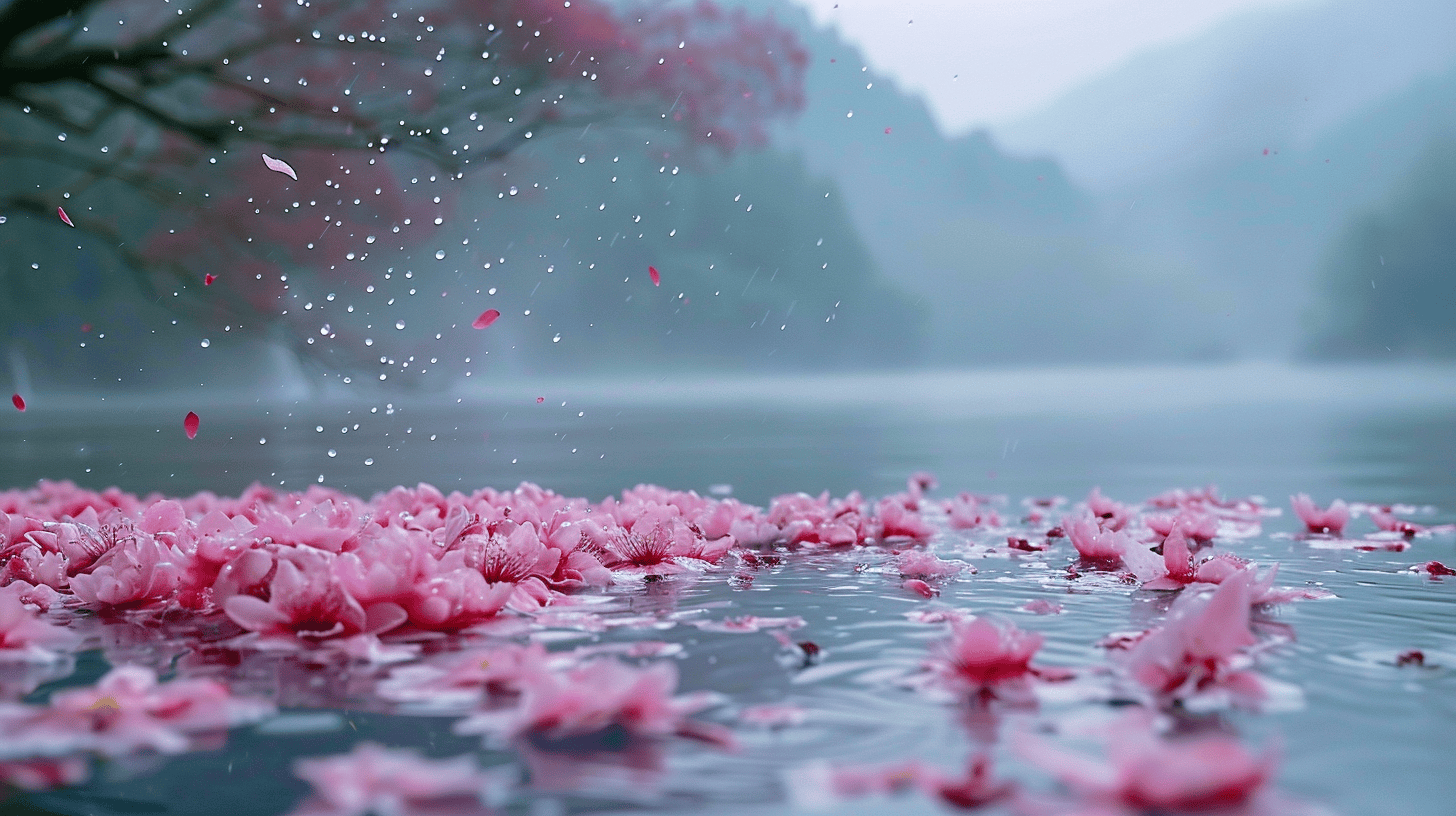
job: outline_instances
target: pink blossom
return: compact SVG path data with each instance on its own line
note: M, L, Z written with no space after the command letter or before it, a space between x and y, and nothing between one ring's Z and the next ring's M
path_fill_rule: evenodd
M187 557L144 532L136 531L111 547L90 566L87 573L73 575L70 579L70 589L79 598L94 608L137 606L160 603L171 599L178 585Z
M1341 500L1335 500L1328 508L1322 509L1306 494L1301 493L1291 497L1290 501L1295 513L1306 526L1309 533L1328 534L1336 537L1340 536L1351 515L1348 506Z
M882 540L894 538L907 538L919 541L926 541L934 534L934 528L916 511L903 502L889 497L876 503L875 514L876 527L872 537Z
M1160 537L1165 538L1170 535L1175 527L1182 530L1183 535L1195 542L1205 544L1211 541L1217 536L1219 528L1217 517L1194 510L1184 510L1175 515L1149 515L1143 519L1151 530Z
M348 594L330 569L332 558L322 551L297 548L283 552L268 588L269 597L267 601L251 595L235 595L225 602L224 609L229 617L241 627L266 635L319 639L385 631L404 622L407 613L398 605L388 602L374 603L367 610Z
M1115 531L1123 529L1133 516L1133 510L1128 506L1112 500L1102 495L1099 488L1094 487L1087 499L1087 508L1091 515L1098 519L1102 528Z
M486 812L479 802L490 786L490 778L477 767L472 754L446 760L426 759L413 750L389 749L374 743L365 742L356 745L349 754L298 760L294 765L295 775L312 785L313 797L294 809L295 816L362 816L366 813L399 815L442 812L440 808L450 806L447 812L457 814Z
M1244 651L1257 642L1249 623L1254 594L1255 571L1249 567L1226 579L1213 592L1181 594L1174 602L1163 625L1151 631L1133 645L1124 662L1130 676L1161 700L1216 699L1220 696L1256 705L1267 697L1266 682L1246 668L1250 661Z
M495 616L508 603L517 586L509 583L489 584L478 570L463 567L443 572L416 587L414 593L404 604L410 623L424 629L447 631L459 630Z
M1126 532L1102 527L1096 518L1084 515L1076 518L1064 518L1062 526L1067 536L1082 558L1092 562L1113 565L1121 561L1124 552L1137 545Z
M1394 515L1372 507L1369 512L1370 517L1380 530L1399 533L1408 537L1413 537L1427 530L1424 526L1396 518Z
M1172 530L1163 542L1163 551L1161 559L1139 544L1132 543L1123 554L1123 562L1142 583L1143 589L1176 590L1197 582L1216 584L1245 567L1248 563L1228 554L1218 554L1196 561L1190 551L1188 539L1182 532L1181 521L1174 523Z
M982 526L998 527L1003 523L994 510L987 509L974 495L964 492L946 503L950 526L955 529L972 529Z
M1259 806L1256 812L1274 814L1280 811L1265 788L1273 773L1274 759L1268 754L1253 756L1234 738L1222 735L1170 739L1152 733L1148 716L1136 711L1118 722L1107 745L1107 760L1102 761L1058 747L1039 736L1021 732L1014 741L1014 748L1021 757L1051 773L1080 797L1087 813L1246 813L1248 807ZM1051 807L1047 812L1069 813L1064 805Z
M978 690L1025 677L1033 671L1029 663L1045 639L1041 634L1023 631L1010 624L999 626L984 618L973 618L969 620L953 621L950 639L938 645L929 665L949 685Z

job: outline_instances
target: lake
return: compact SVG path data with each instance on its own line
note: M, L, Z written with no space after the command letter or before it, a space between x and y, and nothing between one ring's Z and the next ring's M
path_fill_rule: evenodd
M595 502L643 482L765 505L781 492L892 494L921 469L938 477L937 499L968 491L1009 497L999 511L1014 523L1024 497L1064 496L1076 504L1092 490L1132 504L1167 490L1216 484L1224 497L1261 496L1284 514L1264 520L1262 535L1219 546L1261 564L1280 564L1280 585L1322 587L1336 597L1284 604L1256 613L1261 623L1293 634L1259 658L1259 671L1302 691L1302 704L1278 712L1218 712L1208 727L1238 735L1250 746L1278 746L1278 789L1345 814L1440 814L1456 799L1456 580L1428 578L1407 568L1434 559L1456 564L1456 541L1450 533L1415 539L1405 552L1319 549L1297 538L1288 496L1415 506L1420 525L1456 523L1456 368L1417 366L1313 368L1244 364L1201 368L1126 368L710 378L472 382L446 394L306 395L294 386L228 394L117 396L28 395L29 409L0 421L0 487L25 487L40 479L70 479L86 487L183 495L206 489L233 496L254 481L289 491L320 483L358 496L425 481L445 490L506 489L524 481ZM785 771L811 759L867 764L917 757L957 771L972 745L988 741L1000 774L1045 788L1048 778L1020 761L1000 735L1107 709L1105 703L1047 697L1033 710L1003 710L991 725L969 726L954 707L906 686L943 630L905 616L917 609L959 609L998 617L1047 636L1038 661L1068 667L1107 666L1103 635L1152 625L1168 606L1156 593L1106 580L1082 586L1059 575L1076 555L1066 543L1030 558L986 549L1005 535L939 531L929 547L978 569L945 582L931 601L901 588L882 546L796 555L744 585L729 565L653 582L620 584L603 593L603 615L655 619L594 632L546 624L530 634L557 649L654 639L674 644L682 689L718 691L725 702L706 716L733 726L741 747L730 754L680 740L590 771L590 785L513 793L502 809L534 814L639 808L659 812L788 813ZM234 687L270 697L296 716L234 730L224 749L110 765L84 786L11 799L15 813L207 813L286 813L308 790L289 770L295 758L340 753L362 738L448 757L472 750L491 768L545 762L450 733L451 719L405 714L368 692L384 670L367 666L312 668L283 656L254 653L219 671ZM136 625L92 622L73 676L40 688L94 682L110 664L187 665L185 639ZM818 643L823 659L808 669L784 664L784 647L768 633L716 632L693 623L744 615L803 617L792 638ZM806 712L803 724L771 730L734 723L733 712L754 704L788 704ZM893 799L895 813L941 813L942 807L913 792ZM884 799L843 802L836 812L884 813ZM1020 608L1035 598L1059 603L1062 614L1034 616ZM1422 649L1427 666L1395 666L1395 654ZM188 410L202 417L196 440L181 433Z

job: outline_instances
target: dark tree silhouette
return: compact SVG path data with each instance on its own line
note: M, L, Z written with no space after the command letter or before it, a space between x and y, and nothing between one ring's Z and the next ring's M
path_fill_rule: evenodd
M461 186L457 182L550 131L602 123L664 131L682 147L722 151L764 142L770 121L800 108L807 56L786 28L705 2L622 13L598 0L0 0L0 213L11 223L0 227L0 320L11 326L43 324L70 313L78 298L106 302L119 298L249 332L289 326L294 340L318 330L289 315L289 273L346 283L372 273L364 258L418 242L447 216ZM268 169L263 153L289 162L298 179Z

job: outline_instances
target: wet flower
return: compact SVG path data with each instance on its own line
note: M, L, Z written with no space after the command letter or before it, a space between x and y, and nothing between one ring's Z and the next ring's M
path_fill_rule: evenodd
M930 664L946 684L977 690L1025 677L1032 672L1030 661L1045 640L1041 634L1023 631L1010 624L999 626L984 618L974 618L969 620L953 621L950 639L940 644Z
M1327 508L1319 508L1307 494L1300 493L1291 497L1290 501L1294 511L1310 533L1340 536L1351 515L1348 506L1341 500L1336 500Z
M1122 531L1103 527L1096 518L1086 515L1075 518L1064 518L1061 525L1067 536L1082 558L1095 563L1114 565L1120 562L1124 552L1137 545L1128 534Z

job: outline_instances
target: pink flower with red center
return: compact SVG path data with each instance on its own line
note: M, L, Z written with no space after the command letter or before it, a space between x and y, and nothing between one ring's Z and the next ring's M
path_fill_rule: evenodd
M1176 599L1164 623L1136 642L1123 661L1129 675L1157 698L1164 701L1202 699L1216 702L1225 699L1259 705L1267 696L1266 682L1246 667L1251 663L1245 650L1257 642L1250 628L1250 608L1255 599L1254 584L1256 577L1253 567L1226 578L1213 592L1184 593Z
M1291 505L1295 513L1305 525L1309 533L1337 536L1341 535L1351 516L1348 506L1341 500L1336 500L1327 508L1321 508L1306 494L1301 493L1290 497Z
M398 626L406 620L406 613L399 605L387 602L373 603L367 610L348 594L330 569L332 557L321 551L298 548L280 552L275 573L269 585L267 601L251 595L236 595L224 602L224 610L233 621L244 628L265 635L319 639L350 636L361 633L376 634Z
M999 626L984 618L975 618L968 620L953 621L950 639L940 644L931 662L932 667L946 684L978 690L1023 678L1034 671L1029 663L1044 641L1044 637L1037 633L1023 631L1010 624Z
M1085 515L1074 519L1065 517L1061 526L1067 536L1082 558L1090 562L1113 566L1122 561L1123 553L1137 544L1125 531L1104 528L1096 518Z

